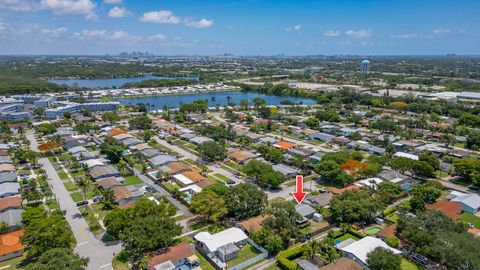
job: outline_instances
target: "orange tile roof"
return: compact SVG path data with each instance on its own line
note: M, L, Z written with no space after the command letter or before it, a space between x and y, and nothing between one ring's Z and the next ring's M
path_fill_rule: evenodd
M451 201L445 200L441 200L431 205L427 205L427 209L439 211L440 212L454 221L455 221L459 220L460 216L459 215L462 211L463 208L459 203Z
M170 122L163 119L154 119L153 121L152 119L152 124L170 124Z
M167 168L168 167L170 171L168 172L171 174L176 174L183 171L191 171L192 169L191 167L182 162L173 162L168 164L167 163Z
M124 199L131 198L132 196L132 195L125 187L121 186L118 186L113 188L114 194L117 202L122 200Z
M193 182L196 182L201 181L206 179L208 179L197 172L195 171L188 171L181 174L186 177Z
M283 149L287 150L296 146L295 144L289 143L284 141L280 141L276 143L275 142L275 146L276 146Z
M126 132L120 129L110 129L112 130L108 131L108 135L111 136L113 136L124 133Z
M190 257L194 255L194 252L190 245L186 243L181 243L177 245L176 245L157 255L150 258L149 263L148 263L151 269L155 269L155 266L161 264L165 262L171 261L174 264L179 260Z
M22 198L19 196L14 196L16 197L11 197L1 198L0 201L0 211L2 211L7 208L12 207L18 208L22 208Z
M24 236L24 232L21 230L17 231L16 231L0 235L0 256L3 256L12 253L24 250L24 247L21 242L21 238Z

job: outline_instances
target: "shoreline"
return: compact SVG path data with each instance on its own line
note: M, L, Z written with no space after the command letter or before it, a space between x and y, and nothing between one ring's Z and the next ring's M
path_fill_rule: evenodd
M191 95L200 94L222 93L227 92L240 92L244 89L238 88L240 89L234 89L214 90L204 91L184 92L176 93L156 94L147 94L141 95L123 96L119 96L111 97L111 100L128 99L139 98L152 97L173 96Z

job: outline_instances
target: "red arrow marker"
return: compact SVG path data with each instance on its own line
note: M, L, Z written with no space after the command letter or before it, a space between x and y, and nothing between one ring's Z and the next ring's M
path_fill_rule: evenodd
M303 176L301 175L297 175L296 178L296 191L294 192L292 192L293 197L295 198L298 204L301 204L307 194L307 193L303 191Z

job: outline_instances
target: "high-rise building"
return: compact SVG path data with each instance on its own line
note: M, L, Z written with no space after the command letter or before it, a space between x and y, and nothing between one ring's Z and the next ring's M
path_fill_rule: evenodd
M370 65L370 61L368 60L363 60L361 63L361 72L363 75L367 75L369 73Z

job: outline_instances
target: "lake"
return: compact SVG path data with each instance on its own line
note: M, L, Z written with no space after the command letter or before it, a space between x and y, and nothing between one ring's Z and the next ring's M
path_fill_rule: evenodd
M303 102L303 104L310 105L316 104L315 100L305 98L267 95L260 93L252 92L233 91L229 92L216 92L193 94L183 94L175 95L157 96L130 98L125 98L119 99L119 102L123 104L138 104L140 103L153 105L151 109L156 110L161 109L165 106L172 108L179 108L180 102L189 103L201 99L207 99L209 103L209 107L214 107L217 105L221 106L229 104L227 97L230 97L230 102L233 102L238 105L242 99L247 99L251 105L252 104L252 100L257 97L264 99L268 105L280 105L282 101L289 100L296 103ZM212 97L214 97L214 101L212 101Z
M147 80L172 80L179 79L194 80L198 80L198 77L189 76L185 77L167 77L148 75L141 77L127 77L119 78L97 79L77 79L55 80L49 80L48 82L54 83L60 85L74 86L88 88L111 88L115 87L118 88L122 86L127 83L132 83L139 82Z

